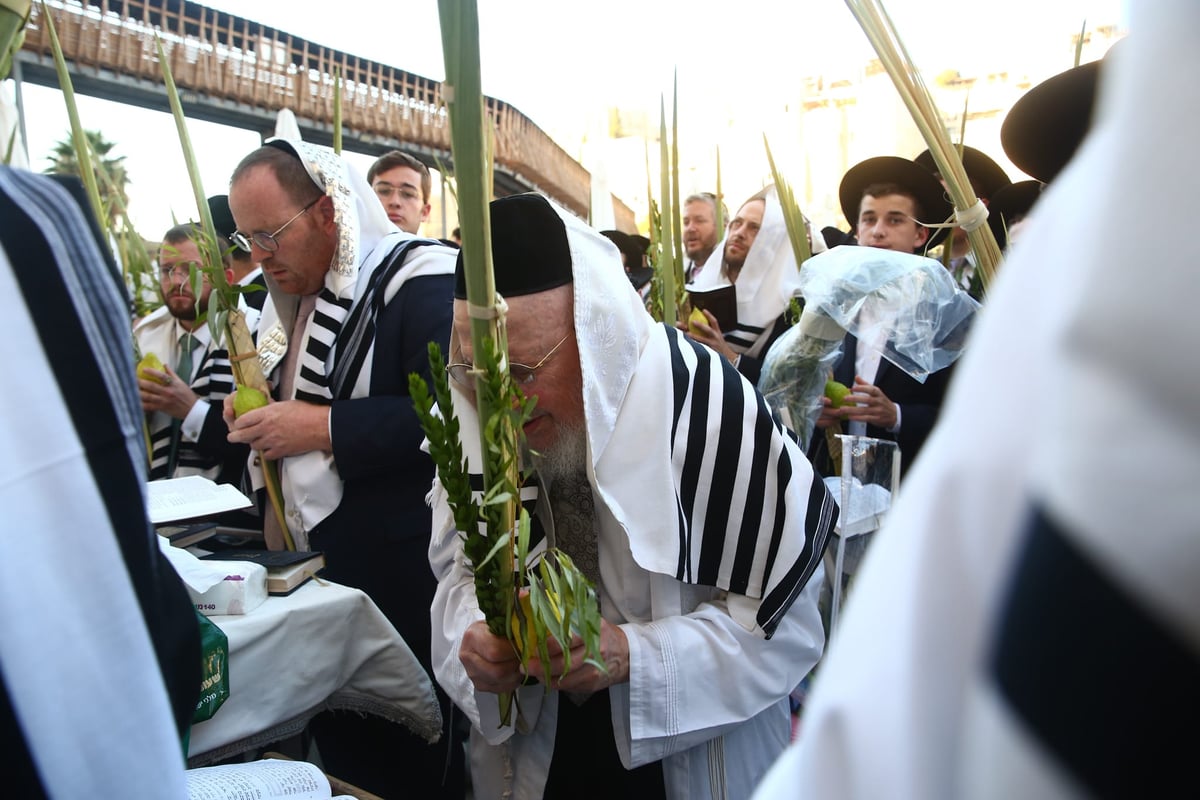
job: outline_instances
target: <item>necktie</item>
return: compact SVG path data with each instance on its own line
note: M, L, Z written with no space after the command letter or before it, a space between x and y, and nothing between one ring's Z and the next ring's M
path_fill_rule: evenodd
M179 357L174 371L186 385L190 385L192 378L193 358L192 353L198 341L190 333L186 332L179 337ZM172 419L170 450L167 471L167 477L174 477L181 431L182 419Z
M550 505L553 521L554 544L561 551L567 554L583 574L595 585L599 585L598 542L596 532L594 502L591 486L584 473L560 477L552 483L549 492Z
M280 368L280 392L279 396L281 400L293 399L296 367L302 355L301 348L304 334L315 307L317 294L303 296L300 301L296 317L288 342L286 354Z
M196 337L186 332L179 337L179 345L180 355L175 369L176 373L186 384L190 385L192 379L193 357L193 351L197 344Z
M305 330L315 307L317 294L302 296L287 346L287 351L279 369L279 399L284 400L293 399L296 366L301 356L301 347ZM286 542L281 525L272 507L268 507L263 517L264 527L264 540L269 550L284 550ZM298 534L293 530L293 539ZM281 481L285 479L281 470Z
M599 595L599 558L594 501L591 486L585 473L580 472L562 476L553 481L549 489L549 495L554 545L569 556L578 569L594 584ZM577 707L586 701L591 694L584 692L564 692Z

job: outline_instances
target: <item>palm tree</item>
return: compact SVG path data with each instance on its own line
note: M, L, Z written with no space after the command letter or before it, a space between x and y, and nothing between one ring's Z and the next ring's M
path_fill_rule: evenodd
M85 134L91 151L97 183L100 189L102 201L113 222L124 213L128 202L127 187L129 180L124 164L125 156L108 157L116 144L106 139L100 131L86 130ZM81 176L78 157L70 133L66 137L55 144L50 157L51 165L44 171L48 174L63 174Z

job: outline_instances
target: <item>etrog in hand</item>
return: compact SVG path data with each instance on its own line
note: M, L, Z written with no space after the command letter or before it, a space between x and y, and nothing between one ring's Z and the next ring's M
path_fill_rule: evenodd
M527 656L532 657L537 655L539 643L542 639L533 621L532 601L528 590L523 590L518 599L521 609L520 615L514 610L511 617L511 626L520 643L521 652ZM557 594L548 590L547 595L552 611L557 619L561 621L562 615Z
M693 328L696 323L707 324L709 323L702 309L694 306L688 318L689 331Z
M846 396L851 393L851 389L839 382L834 380L828 380L825 385L823 394L831 400L831 407L836 408L853 404L845 401Z
M150 369L165 373L165 368L163 363L159 357L153 353L148 353L136 364L136 374L139 379L154 381L167 385L168 381L166 377L159 377L150 375L146 370Z
M267 396L260 390L244 385L238 385L233 402L233 407L235 418L248 411L266 406L268 402Z

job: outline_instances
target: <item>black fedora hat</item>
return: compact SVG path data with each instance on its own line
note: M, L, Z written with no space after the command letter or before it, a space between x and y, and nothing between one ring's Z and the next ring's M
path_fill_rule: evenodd
M645 249L641 244L642 237L625 233L618 230L604 230L599 232L614 243L622 254L627 265L626 272L635 288L640 289L653 277L653 269L642 266Z
M1120 49L1119 41L1102 59L1067 70L1051 77L1031 89L1014 103L1001 125L1000 136L1002 146L1009 160L1028 175L1044 183L1049 183L1070 161L1090 128L1097 88L1102 67L1112 53Z
M821 231L821 235L828 249L841 245L853 245L857 243L854 233L850 232L845 232L834 226L824 226Z
M993 159L978 149L964 145L961 152L964 169L979 195L989 199L996 192L1012 183L1011 179ZM926 149L912 160L936 175L939 171L930 150Z
M906 189L916 197L921 209L922 223L938 224L947 221L954 212L953 206L947 198L943 187L930 171L911 160L894 156L879 156L862 161L850 168L843 177L839 187L839 198L843 213L853 230L857 229L858 210L865 190L875 184L896 184ZM926 248L936 245L948 234L949 229L931 229Z
M1001 249L1007 247L1007 228L1014 224L1026 215L1041 195L1045 184L1036 180L1027 180L1014 183L1001 189L989 198L989 210L988 223Z
M230 210L227 194L208 196L207 201L216 233L232 242L232 236L237 227Z

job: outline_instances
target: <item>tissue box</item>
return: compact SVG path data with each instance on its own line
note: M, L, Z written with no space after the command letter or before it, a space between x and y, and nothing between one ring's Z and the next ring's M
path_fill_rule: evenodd
M197 611L206 616L223 615L235 615L249 613L265 601L267 597L266 569L262 565L246 562L226 562L208 561L211 567L219 566L226 575L206 591L200 592L188 586L188 592Z

